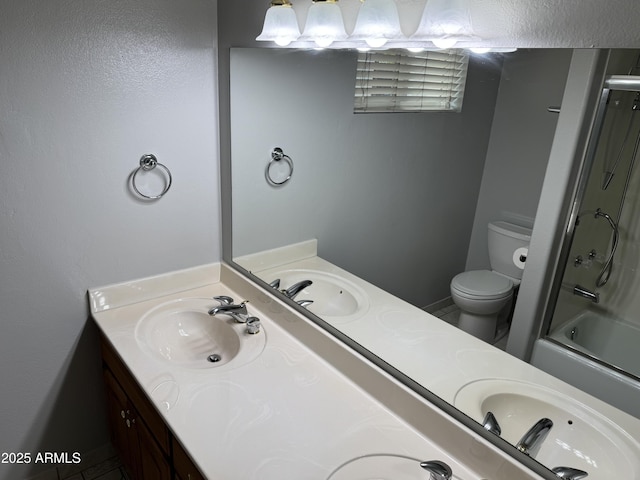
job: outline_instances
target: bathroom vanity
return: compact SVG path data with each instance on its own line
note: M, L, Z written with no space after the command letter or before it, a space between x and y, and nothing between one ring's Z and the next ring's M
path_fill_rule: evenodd
M443 461L453 469L453 479L535 479L539 476L368 361L259 286L224 265L211 265L90 290L91 312L103 335L102 351L113 440L133 478L242 480L323 479L365 478L424 479L430 474L419 466L421 462ZM222 313L211 317L207 310L219 304L211 298L224 294L238 302L248 300L248 314L260 318L260 333L247 334L245 325ZM202 353L213 349L221 352L221 360L212 362ZM153 323L159 318L174 327L161 327ZM218 323L220 329L213 335L209 325ZM213 338L223 338L220 344L211 343ZM234 336L239 342L230 348Z
M237 263L269 285L280 279L280 291L273 291L278 295L295 283L306 279L313 282L295 295L294 301L304 300L310 313L321 316L323 320L376 357L384 359L443 400L482 425L489 411L493 414L501 428L500 436L514 446L518 445L527 432L545 418L551 418L553 425L538 442L535 452L529 454L550 469L566 466L587 472L591 479L608 480L612 474L625 478L637 478L640 474L640 420L512 356L405 302L318 256L316 240L307 241L238 258Z

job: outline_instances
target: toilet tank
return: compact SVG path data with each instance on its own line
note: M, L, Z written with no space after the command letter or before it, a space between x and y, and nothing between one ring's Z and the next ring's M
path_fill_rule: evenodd
M488 246L490 262L492 270L507 276L517 279L521 279L523 271L523 263L517 264L521 253L526 253L530 242L531 234L531 229L503 221L495 221L488 224Z

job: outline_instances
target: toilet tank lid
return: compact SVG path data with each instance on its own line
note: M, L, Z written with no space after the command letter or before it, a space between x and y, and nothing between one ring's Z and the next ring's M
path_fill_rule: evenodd
M532 230L529 228L513 224L503 221L495 221L489 223L488 228L501 234L516 238L523 240L530 241Z

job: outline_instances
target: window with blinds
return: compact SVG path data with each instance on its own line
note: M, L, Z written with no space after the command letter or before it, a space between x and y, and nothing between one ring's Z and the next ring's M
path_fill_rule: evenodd
M358 56L355 95L355 112L410 112L439 111L460 112L462 107L469 56L461 50L445 50L414 53L403 51L380 51L360 52Z

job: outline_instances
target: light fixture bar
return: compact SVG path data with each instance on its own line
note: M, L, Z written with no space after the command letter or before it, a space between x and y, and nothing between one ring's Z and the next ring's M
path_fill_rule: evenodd
M399 9L406 0L361 0L353 32L347 33L339 0L270 0L270 6L266 12L262 32L255 40L275 42L277 46L293 48L355 48L363 50L375 49L400 48L418 51L451 48L486 48L474 33L471 18L470 0L427 0L418 28L411 35L403 33ZM305 15L304 2L312 3L306 10L306 21L297 15ZM305 24L301 34L300 25ZM352 11L348 6L345 11Z

